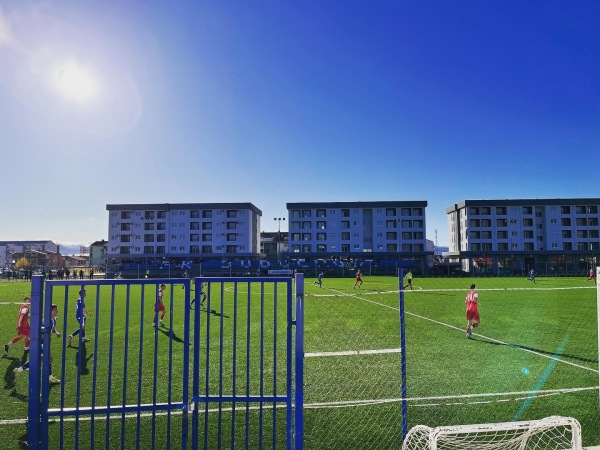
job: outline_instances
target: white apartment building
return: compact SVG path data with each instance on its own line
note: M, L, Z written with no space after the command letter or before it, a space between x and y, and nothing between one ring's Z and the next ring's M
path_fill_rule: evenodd
M258 257L260 250L260 219L262 212L251 203L187 203L185 204L109 204L106 208L109 212L108 257L112 259L125 259L134 260L154 258L182 259L197 258L221 258L230 257L239 258Z
M542 273L586 271L600 254L600 199L508 199L504 200L466 200L446 208L449 237L449 253L460 260L465 271L476 270L509 273L524 273L532 269Z
M394 258L416 256L424 256L428 253L426 237L426 223L425 210L427 205L427 201L375 201L373 202L327 202L305 203L287 203L289 230L289 255L303 257L326 257L336 255L365 258Z

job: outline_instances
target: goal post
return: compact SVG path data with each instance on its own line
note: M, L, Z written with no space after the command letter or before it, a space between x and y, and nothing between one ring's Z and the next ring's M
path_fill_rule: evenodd
M448 426L443 426L432 428L418 424L410 430L403 443L402 450L523 450L544 450L548 449L575 450L582 450L581 428L579 422L572 417L553 416L542 419L526 421Z

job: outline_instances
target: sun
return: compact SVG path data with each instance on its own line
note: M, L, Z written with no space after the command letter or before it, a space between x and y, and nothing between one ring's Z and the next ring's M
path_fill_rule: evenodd
M89 70L79 65L72 64L58 70L56 81L56 86L58 90L66 99L81 103L85 103L90 101L97 95L98 87L97 82L94 78Z

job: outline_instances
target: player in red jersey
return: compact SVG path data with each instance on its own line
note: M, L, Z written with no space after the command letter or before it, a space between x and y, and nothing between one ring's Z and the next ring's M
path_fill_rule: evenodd
M353 288L356 288L357 284L359 285L359 289L362 285L363 283L362 277L361 279L362 273L360 268L359 268L356 273L356 280L354 284Z
M30 327L29 323L30 305L31 300L29 296L24 297L24 302L19 311L19 315L16 326L17 332L17 336L16 336L4 346L5 353L8 353L11 346L25 337L25 346L24 348L26 352L29 351L30 339Z
M480 322L480 316L478 310L479 301L478 300L478 295L476 291L476 285L471 283L470 287L471 291L467 295L465 299L466 309L466 320L467 318L466 336L469 340L471 337L473 328L478 327Z
M586 281L593 280L596 285L596 277L595 268L591 268L590 270L589 277Z
M163 321L166 311L163 301L163 294L166 289L166 285L161 283L158 293L157 298L154 309L155 312L153 320L153 326L156 326L157 311L160 313L159 325L161 326L163 325Z

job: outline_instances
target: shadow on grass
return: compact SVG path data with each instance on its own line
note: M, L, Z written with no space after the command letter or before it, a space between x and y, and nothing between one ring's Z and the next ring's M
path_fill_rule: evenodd
M79 369L80 375L87 375L90 373L88 367L88 362L93 356L93 352L88 356L87 348L85 342L81 342L81 346L77 347L77 351L75 357L75 364Z
M160 328L159 326L158 331L160 332L175 342L182 343L184 342L181 338L177 336L173 330L169 328Z
M485 339L479 339L473 338L470 340L475 340L480 342L489 344L493 345L504 346L512 347L529 351L547 355L553 356L557 353L554 351L548 351L523 345L508 343L489 341ZM581 362L585 362L594 364L598 364L598 359L587 358L577 355L561 353L560 358L564 359L568 359Z
M21 358L11 357L7 355L3 355L3 359L6 359L11 361L6 369L4 377L5 383L4 389L8 390L14 388L16 384L16 377L14 371L14 369L23 365L27 360L28 356L28 352L24 352Z

